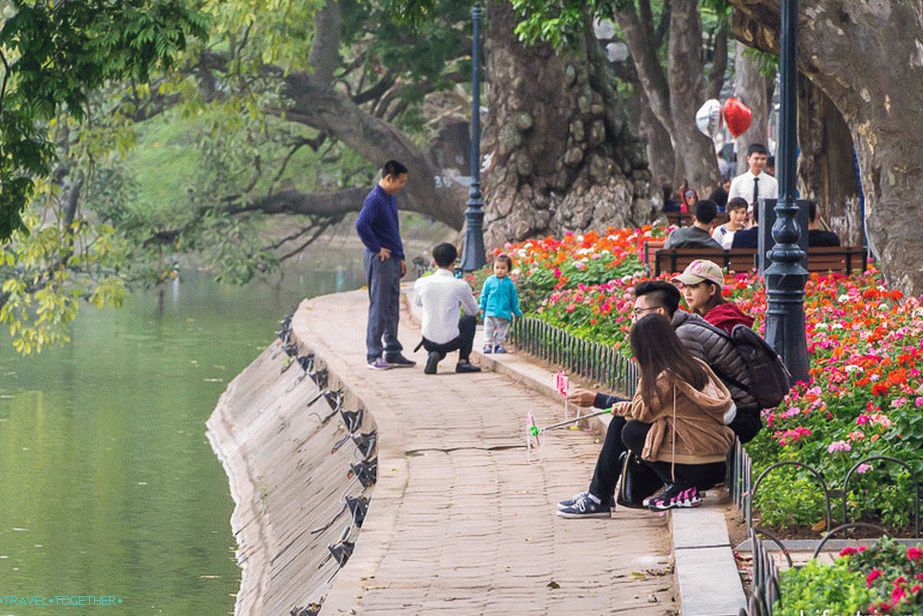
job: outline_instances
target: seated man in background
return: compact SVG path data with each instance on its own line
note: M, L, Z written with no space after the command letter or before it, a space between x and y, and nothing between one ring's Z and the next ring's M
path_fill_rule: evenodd
M664 245L664 249L681 248L721 248L720 244L711 237L711 224L717 214L717 206L711 200L701 200L696 203L692 225L688 227L682 227L672 231Z
M424 370L424 374L436 374L438 363L450 352L459 350L459 360L454 371L460 373L474 373L482 370L469 362L476 326L475 316L480 309L468 282L455 278L452 269L458 255L455 246L449 243L441 243L433 249L433 258L438 268L432 275L419 278L414 285L413 302L422 308L421 327L423 339L415 350L423 346L429 355ZM459 317L460 309L464 309L465 314Z
M818 214L818 208L815 202L811 200L809 208L808 247L837 247L841 246L840 240L835 232L823 229Z

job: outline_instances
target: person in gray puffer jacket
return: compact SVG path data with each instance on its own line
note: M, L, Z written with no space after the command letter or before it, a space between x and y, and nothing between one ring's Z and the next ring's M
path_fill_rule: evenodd
M760 408L753 396L746 390L738 387L723 377L727 376L749 388L750 378L746 365L729 338L721 333L701 316L678 310L673 315L672 324L683 345L693 356L705 361L727 386L737 408L737 414L729 425L743 444L753 439L761 427Z

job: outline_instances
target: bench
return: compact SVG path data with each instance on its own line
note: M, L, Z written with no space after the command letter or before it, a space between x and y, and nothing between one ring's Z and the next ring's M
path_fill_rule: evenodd
M756 249L744 248L729 250L717 248L682 248L666 249L660 248L655 252L653 272L657 276L663 273L671 273L682 272L693 260L704 259L714 262L725 269L736 272L746 272L755 269L756 259Z
M808 252L808 261L807 270L812 273L824 273L829 272L844 273L849 275L855 272L865 272L867 268L868 252L864 246L841 246L839 247L809 247Z
M756 249L744 248L725 250L710 248L685 248L665 249L653 246L653 242L646 242L645 247L645 262L656 277L663 273L674 273L683 271L695 259L706 259L716 263L725 269L736 272L746 272L756 268ZM865 272L867 267L867 249L862 246L842 246L840 247L809 247L807 255L807 269L809 273L825 273L830 272L850 274L857 272Z
M682 227L691 225L693 216L691 212L684 213L680 212L663 212L668 222L668 224ZM718 226L729 221L729 215L726 213L718 213L716 217L711 223L712 227Z

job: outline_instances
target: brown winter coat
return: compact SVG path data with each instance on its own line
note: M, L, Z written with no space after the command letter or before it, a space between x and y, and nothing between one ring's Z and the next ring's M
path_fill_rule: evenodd
M734 405L729 391L704 362L697 360L707 373L708 381L700 391L687 382L668 371L662 372L657 379L657 390L660 396L655 398L655 408L648 407L640 397L641 385L632 400L615 404L612 412L627 418L651 424L641 456L644 460L693 464L703 464L724 461L733 443L734 433L724 422L724 416ZM673 443L675 429L675 450Z

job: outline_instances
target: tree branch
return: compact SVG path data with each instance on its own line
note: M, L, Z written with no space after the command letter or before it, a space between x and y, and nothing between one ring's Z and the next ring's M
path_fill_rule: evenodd
M724 83L724 76L728 61L728 29L727 24L721 24L715 38L712 62L708 75L708 84L706 94L706 98L718 99Z
M339 64L339 48L342 31L342 19L340 3L338 0L327 0L315 16L315 38L310 57L311 64L314 68L314 74L317 79L325 83L331 83L335 72Z

